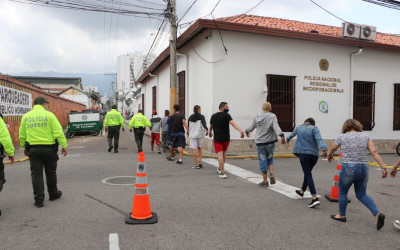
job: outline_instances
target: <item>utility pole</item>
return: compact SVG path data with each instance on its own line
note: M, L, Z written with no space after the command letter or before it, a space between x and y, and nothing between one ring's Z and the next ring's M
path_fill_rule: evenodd
M176 12L176 0L169 0L169 13L171 29L170 39L170 108L171 114L173 111L173 107L177 102L177 58L176 43L177 35Z
M111 81L111 85L113 93L114 91L114 96L116 103L114 104L118 105L118 98L117 81L117 74L115 73L106 73L103 75L108 76L112 76L114 78L115 82L113 81ZM115 87L114 89L114 85L115 83Z

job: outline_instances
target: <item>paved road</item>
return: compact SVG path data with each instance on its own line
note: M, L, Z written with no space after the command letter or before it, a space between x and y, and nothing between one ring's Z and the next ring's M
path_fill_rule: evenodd
M343 249L400 249L400 232L395 230L391 224L393 220L400 217L400 178L382 180L374 166L370 168L369 194L374 198L378 206L387 217L386 226L380 231L376 230L373 218L367 209L355 199L354 192L350 192L351 202L348 207L348 223L342 223L331 220L329 216L338 212L337 203L330 203L322 197L321 206L315 209L308 209L309 199L298 200L290 198L269 189L262 188L241 178L228 174L228 179L222 180L217 177L215 167L207 165L201 170L191 169L192 159L186 156L182 165L166 161L164 156L149 152L149 146L145 149L152 210L159 214L159 223L152 225L125 225L124 217L132 208L133 185L117 186L103 184L101 180L114 176L135 176L137 151L133 143L132 134L125 132L121 138L120 154L107 153L106 137L74 137L69 142L69 155L59 160L59 187L63 192L62 199L52 202L46 201L44 208L34 208L28 161L6 166L6 184L0 196L0 204L3 214L0 218L0 249L109 249L109 234L118 233L120 249ZM302 173L297 159L275 159L276 176L280 181L293 186L301 186ZM329 192L335 170L335 164L329 165L326 161L320 160L314 171L317 192L322 195ZM258 174L258 162L254 160L229 160L229 163ZM384 160L391 164L398 158L393 155L384 155ZM146 145L150 141L145 137Z

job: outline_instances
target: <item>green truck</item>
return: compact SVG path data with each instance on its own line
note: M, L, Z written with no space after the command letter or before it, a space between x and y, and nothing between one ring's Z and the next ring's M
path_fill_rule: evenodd
M99 111L97 110L83 110L82 112L78 112L72 111L68 116L68 123L67 138L70 138L77 134L85 134L89 133L94 136L96 136L102 133L103 124L103 120Z

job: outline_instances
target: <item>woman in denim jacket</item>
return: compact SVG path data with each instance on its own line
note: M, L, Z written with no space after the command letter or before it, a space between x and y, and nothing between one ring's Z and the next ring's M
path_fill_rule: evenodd
M296 190L296 193L302 197L308 186L312 196L312 200L308 207L313 208L321 204L317 196L317 195L312 175L312 169L316 164L318 160L319 156L319 147L324 151L323 156L325 157L327 153L327 147L322 139L320 132L317 126L315 126L315 121L313 118L309 118L301 125L296 127L294 131L287 137L286 142L288 142L297 135L296 143L294 147L293 152L299 159L303 170L304 175L304 179L303 184L301 190Z
M369 168L366 154L367 148L382 169L382 178L387 177L387 171L383 162L380 156L377 152L371 139L369 139L368 135L362 132L362 127L361 123L353 119L347 119L343 125L342 130L342 134L337 137L334 144L331 147L328 154L328 159L331 163L333 159L332 155L340 146L343 157L342 169L339 176L339 215L331 215L331 218L342 222L346 222L346 209L348 201L347 198L348 191L353 183L357 199L361 201L371 212L375 218L377 223L377 230L381 229L384 225L385 215L380 213L375 203L371 197L365 193L369 176L368 172Z

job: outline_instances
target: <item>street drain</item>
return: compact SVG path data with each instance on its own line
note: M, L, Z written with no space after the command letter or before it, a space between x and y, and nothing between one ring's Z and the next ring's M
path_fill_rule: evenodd
M103 183L111 185L132 185L135 183L136 177L134 176L117 176L115 177L109 177L102 180Z

